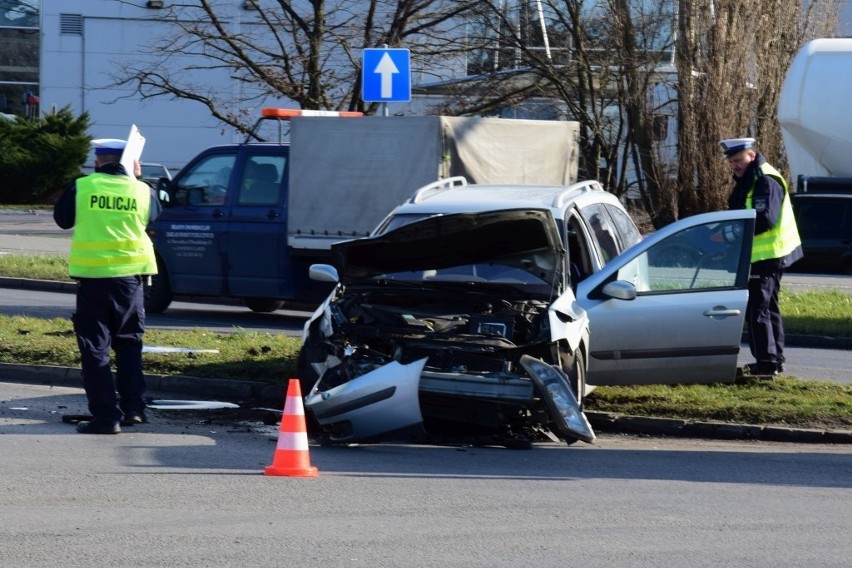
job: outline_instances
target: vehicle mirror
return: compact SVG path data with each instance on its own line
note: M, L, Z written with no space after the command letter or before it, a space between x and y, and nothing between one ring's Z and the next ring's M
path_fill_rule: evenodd
M163 205L168 205L171 201L171 192L170 182L169 178L165 177L159 178L156 186L158 198Z
M333 266L325 264L315 264L310 266L309 271L309 278L316 281L324 282L337 283L339 280L338 272Z
M622 280L616 280L605 285L602 289L603 295L609 298L624 300L634 300L637 296L636 288L632 283Z

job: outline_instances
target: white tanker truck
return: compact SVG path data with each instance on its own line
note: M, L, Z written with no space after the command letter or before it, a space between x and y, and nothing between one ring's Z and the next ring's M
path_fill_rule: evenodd
M805 258L794 264L792 270L810 272L836 272L852 274L852 115L849 111L849 102L852 95L852 39L846 38L815 39L805 45L793 60L784 81L779 101L778 118L796 193L792 201L803 243Z
M784 81L779 101L778 116L793 181L798 185L807 182L807 178L846 178L852 188L852 114L849 110L850 97L852 97L852 39L848 38L815 39L806 44L794 58Z

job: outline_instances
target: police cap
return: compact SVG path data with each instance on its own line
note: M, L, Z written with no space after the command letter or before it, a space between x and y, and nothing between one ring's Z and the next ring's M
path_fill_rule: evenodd
M126 141L119 139L96 139L91 141L91 145L94 150L96 156L101 155L121 155L125 149Z
M719 143L723 150L725 156L729 157L742 151L753 147L756 142L754 138L732 138L719 141Z

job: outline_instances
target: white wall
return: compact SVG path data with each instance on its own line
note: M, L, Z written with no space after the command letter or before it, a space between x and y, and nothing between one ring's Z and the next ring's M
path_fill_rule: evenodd
M147 43L171 32L166 25L154 21L161 11L147 8L144 0L42 0L42 42L40 84L41 111L45 113L68 106L75 113L88 112L91 119L90 135L94 138L126 138L131 124L136 124L147 139L142 161L162 163L174 172L185 164L202 149L215 145L243 141L246 137L212 118L207 108L200 103L160 97L145 100L130 90L113 87L115 72L123 67L150 67L151 56L147 51ZM238 95L235 89L242 88L224 72L218 73L207 70L191 77L192 81L204 88L220 93ZM413 69L413 80L451 76L464 71L463 60L445 58L440 60L441 69L427 74L423 69ZM254 101L251 107L231 108L231 112L242 112L249 116L259 116L260 108L272 106L294 108L298 106L288 99ZM421 101L388 104L388 114L424 114L428 108ZM62 14L82 16L82 34L60 33ZM237 26L255 17L255 13L241 9L245 0L222 0L233 4L232 23ZM190 56L172 59L164 73L190 73L183 70L193 62Z
M91 120L90 135L94 138L126 138L131 124L136 124L147 139L142 161L162 163L174 172L201 150L213 145L243 141L244 137L213 119L205 107L198 103L161 97L145 100L129 90L110 86L114 81L112 77L122 66L144 66L151 56L144 52L148 41L163 31L163 26L152 21L158 10L145 8L145 0L124 1L86 0L42 0L42 44L40 82L41 110L45 113L68 106L75 113L88 112ZM61 14L82 15L82 35L60 33ZM203 79L209 89L220 91L236 88L224 74L214 78L207 72ZM176 59L167 71L178 74L190 62L186 59ZM285 102L273 102L261 106L294 106ZM259 112L257 108L246 110L252 114Z
M848 0L840 0L839 27L839 37L852 37L852 1Z

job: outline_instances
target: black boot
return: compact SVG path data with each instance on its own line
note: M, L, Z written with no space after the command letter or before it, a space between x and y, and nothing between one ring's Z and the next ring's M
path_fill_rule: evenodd
M79 433L90 434L106 434L110 435L115 434L119 434L121 431L119 424L116 422L105 422L96 420L79 422L76 428Z

